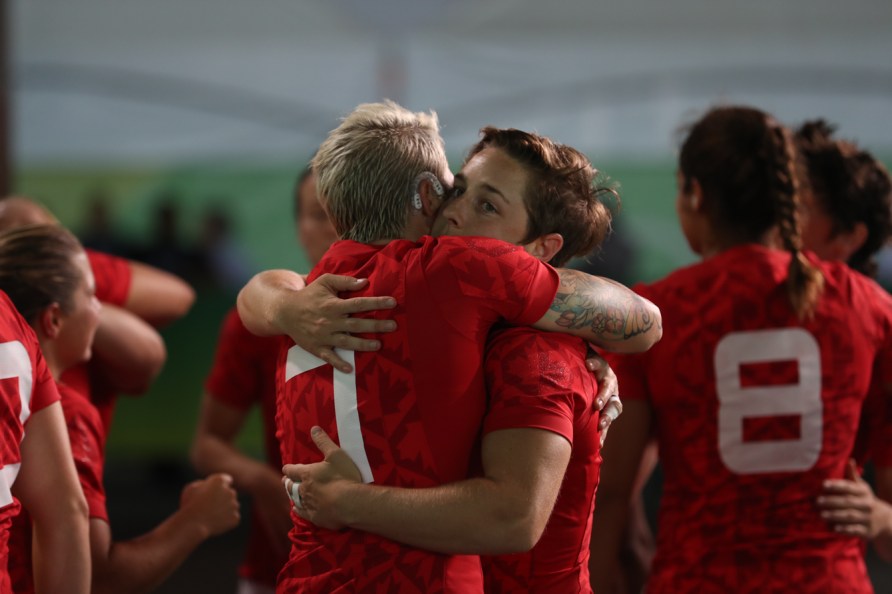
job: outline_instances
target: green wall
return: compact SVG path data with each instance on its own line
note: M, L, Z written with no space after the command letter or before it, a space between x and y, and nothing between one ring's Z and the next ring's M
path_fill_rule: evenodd
M99 187L109 197L114 227L132 242L145 243L150 235L153 208L163 194L173 192L181 212L181 238L188 242L197 235L203 210L211 205L221 205L229 212L235 224L234 233L255 268L284 267L306 271L309 265L295 240L290 198L294 180L304 161L296 165L232 166L218 165L159 170L96 168L34 168L21 171L16 182L20 193L42 200L69 227L79 233L83 228L88 195ZM156 456L185 457L195 423L204 376L209 368L220 322L225 312L234 302L234 294L202 288L190 314L163 331L169 353L167 365L150 393L138 399L121 398L108 448L110 457ZM694 259L679 229L674 212L675 192L674 165L669 162L625 162L602 162L598 166L620 185L622 200L620 223L638 246L639 256L634 266L633 278L653 280ZM244 445L260 451L258 424L254 417L244 438Z

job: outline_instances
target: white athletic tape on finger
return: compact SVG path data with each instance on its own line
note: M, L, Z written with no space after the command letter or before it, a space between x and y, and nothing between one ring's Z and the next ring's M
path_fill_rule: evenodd
M299 488L301 483L298 481L292 481L290 490L289 495L293 503L298 509L302 509L303 507L302 501Z
M611 407L611 402L621 402L619 397L613 394L608 400L605 406L604 411L605 416L609 417L612 422L616 420L620 414L618 407Z

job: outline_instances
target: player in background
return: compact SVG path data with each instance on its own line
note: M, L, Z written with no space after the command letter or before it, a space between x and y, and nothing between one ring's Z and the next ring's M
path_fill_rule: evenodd
M591 592L588 573L588 545L600 457L598 407L593 402L598 387L585 365L586 343L579 338L522 327L494 329L487 344L485 364L488 403L483 429L481 476L421 491L362 484L357 468L327 436L318 432L314 440L326 456L326 462L286 467L286 489L295 493L298 515L330 530L347 525L432 551L489 554L482 558L486 592ZM591 253L609 230L610 216L600 199L612 189L598 183L599 174L581 153L540 136L516 130L483 129L481 139L472 149L433 225L433 234L490 237L529 248L541 260L560 267L575 255Z
M844 261L853 269L871 278L876 278L876 255L892 234L892 182L888 172L876 158L853 142L834 138L835 127L822 120L804 122L795 132L794 139L803 173L802 211L803 245L823 259ZM886 560L892 561L892 473L892 423L882 382L881 370L877 370L872 398L862 416L862 429L856 449L857 460L848 465L845 479L831 479L818 501L825 517L839 532L858 535L873 542L878 553ZM879 497L875 496L869 484L861 478L858 469L869 455L874 460L874 481ZM874 419L885 423L869 425Z
M194 302L194 290L180 278L148 265L88 249L87 254L95 277L97 298L104 304L94 342L94 355L90 362L74 366L65 373L64 382L87 395L100 412L106 436L110 428L117 394L140 395L147 391L163 366L167 355L163 340L156 329L175 321L187 313ZM14 196L0 199L0 231L28 224L58 224L57 219L42 206L27 198Z
M397 486L427 487L465 478L486 401L481 365L487 332L499 319L577 332L615 349L641 350L659 338L659 312L646 301L629 301L630 294L621 286L570 271L556 272L516 246L482 238L426 237L451 179L434 115L411 113L392 103L361 105L324 142L313 162L320 197L343 241L335 243L314 271L368 277L365 293L393 295L398 304L392 314L398 330L382 337L376 354L355 354L356 374L342 374L288 341L283 344L279 366L277 425L285 462L313 462L309 429L317 424L338 437L341 445L360 466L364 480ZM360 531L323 531L295 516L290 560L280 575L277 591L334 591L375 587L398 591L482 591L482 578L477 557L432 554ZM289 299L304 284L298 275L274 272L258 275L239 295L239 311L248 328L261 334L276 334L288 329ZM575 292L568 286L575 282L585 287Z
M98 411L83 394L59 382L59 391L75 467L89 510L89 539L92 562L91 592L148 592L162 582L196 546L209 537L236 526L238 519L238 505L228 477L219 475L188 485L183 491L180 509L151 532L139 538L123 542L112 542L102 482L105 434ZM35 329L50 372L57 381L65 369L90 359L93 338L99 323L100 304L95 295L95 284L86 254L75 237L59 225L22 226L0 234L0 286ZM31 530L29 518L23 514L15 519L10 546L10 568L15 593L40 591L39 575L35 573L36 583L31 582ZM38 555L33 562L43 562Z
M279 342L276 338L254 336L245 328L234 306L227 314L222 325L212 368L206 380L201 409L191 451L191 460L199 473L224 472L232 476L236 488L250 494L253 501L250 532L243 561L239 569L239 594L257 594L274 591L278 572L287 560L290 546L287 535L291 525L289 500L282 490L280 480L281 456L275 436L275 371ZM309 166L299 177L294 189L294 217L297 236L311 265L315 265L336 238L335 232L317 198L315 178ZM265 460L256 460L238 449L235 442L251 409L255 405L260 407Z
M871 282L840 264L820 262L802 253L798 217L798 190L792 144L787 130L765 113L746 107L714 108L692 126L682 146L679 160L677 210L684 234L703 261L637 290L662 307L667 337L650 352L611 360L623 389L625 410L613 431L624 438L605 447L591 552L604 563L605 574L592 574L596 592L615 560L629 497L645 443L655 432L664 472L655 558L646 592L872 592L857 539L832 532L814 504L824 480L843 477L876 360L888 352L892 330L890 299L879 300Z
M10 564L8 542L13 519L24 510L33 518L35 564L33 570L39 594L87 594L90 582L90 557L87 506L77 478L56 385L33 330L4 292L0 291L0 378L0 417L3 439L0 467L3 477L0 493L0 593L9 594L13 592L8 568Z

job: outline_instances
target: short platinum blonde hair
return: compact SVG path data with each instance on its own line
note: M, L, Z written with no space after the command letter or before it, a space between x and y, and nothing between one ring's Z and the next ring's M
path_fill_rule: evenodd
M446 176L448 165L436 113L414 113L391 101L380 103L362 104L352 111L322 144L312 162L312 167L316 174L319 198L340 238L366 243L403 237L417 176L428 170L442 181Z

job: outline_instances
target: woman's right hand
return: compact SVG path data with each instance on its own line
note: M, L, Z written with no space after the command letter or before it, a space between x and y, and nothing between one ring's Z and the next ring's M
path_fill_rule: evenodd
M358 351L374 351L380 349L380 341L360 338L352 335L359 333L381 333L395 331L396 323L392 320L383 320L351 316L358 313L394 308L397 302L391 297L359 297L344 299L338 297L339 292L361 290L367 286L369 280L325 273L295 294L290 304L281 310L280 327L288 329L288 333L298 346L325 361L344 373L352 373L352 366L339 356L335 349Z

